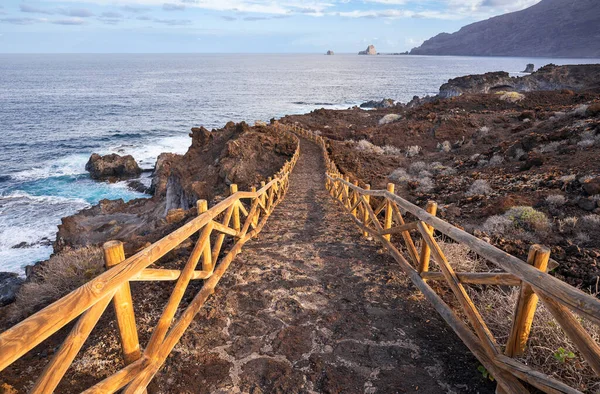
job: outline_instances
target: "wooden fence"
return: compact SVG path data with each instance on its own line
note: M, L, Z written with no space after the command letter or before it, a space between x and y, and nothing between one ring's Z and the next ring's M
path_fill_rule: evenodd
M362 188L342 175L328 153L325 139L297 126L288 126L289 130L318 144L322 149L326 165L326 187L331 195L352 218L365 235L369 235L381 242L416 286L432 304L438 312L496 380L498 384L497 393L529 393L523 381L547 393L581 393L575 389L558 380L536 370L514 358L525 351L538 300L541 300L595 373L600 377L600 348L581 324L578 316L585 318L596 324L600 324L600 300L573 287L546 273L550 252L545 246L533 245L525 262L463 231L436 217L437 204L429 202L424 210L396 195L393 184L388 184L387 190L370 190L369 184ZM510 336L503 352L465 289L464 284L520 286L520 293L516 307ZM435 231L467 247L505 271L500 273L455 272L434 237ZM445 281L453 293L468 324L428 285L427 281ZM392 234L397 236L404 252L400 251L391 240ZM441 270L429 271L431 256ZM413 234L422 239L420 251L416 248ZM411 215L415 220L408 221L403 215Z
M114 305L125 363L125 367L88 389L85 393L111 393L125 387L124 393L143 393L185 331L208 298L244 244L259 233L274 209L283 198L288 188L289 176L300 154L299 139L294 135L285 131L284 135L295 143L296 149L291 159L287 161L274 178L262 183L260 189L253 188L251 192L239 192L236 185L231 185L231 196L209 209L204 199L197 202L198 216L177 230L125 260L122 243L117 241L108 242L104 246L105 260L107 271L44 309L4 332L0 336L0 372L62 328L79 317L68 335L33 387L31 393L53 393L110 302ZM172 293L145 349L140 350L129 281L177 281ZM197 232L199 237L183 269L175 270L146 268ZM176 311L191 280L205 279L204 285L184 311L176 319ZM221 249L227 236L233 239L232 247L220 257ZM202 270L196 268L202 258Z

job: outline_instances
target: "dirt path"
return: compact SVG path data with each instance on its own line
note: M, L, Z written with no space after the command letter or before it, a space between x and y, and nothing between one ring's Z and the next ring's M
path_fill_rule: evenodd
M149 388L151 392L237 393L398 393L413 392L436 393L493 393L493 385L485 381L477 371L478 363L436 313L407 281L394 261L371 242L363 238L348 217L340 213L325 190L322 159L316 146L303 140L301 157L291 178L291 187L284 201L278 206L257 240L249 242L224 277L215 295L197 318Z

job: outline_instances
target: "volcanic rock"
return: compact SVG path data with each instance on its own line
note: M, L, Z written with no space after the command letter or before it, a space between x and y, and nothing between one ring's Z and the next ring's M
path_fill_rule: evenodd
M152 176L152 182L150 188L150 193L156 196L163 197L166 195L168 177L169 177L171 170L171 166L176 162L182 158L182 155L175 154L171 153L162 153L158 156Z
M524 71L522 72L527 73L533 73L534 71L534 66L535 68L534 64L530 64L532 63L528 64L527 65Z
M379 109L386 108L391 108L395 106L394 100L390 99L384 99L380 101L378 101L372 100L361 104L360 107L363 108L375 108Z
M377 52L374 46L375 45L369 45L366 50L362 51L361 51L357 54L362 55L377 55Z
M331 55L329 56L334 55L334 51L330 50L328 50L326 54L327 55Z
M596 178L594 178L587 181L583 183L583 188L586 192L587 194L591 196L600 194L600 177Z
M135 160L131 155L121 156L117 154L109 154L104 156L94 153L91 156L85 167L85 168L90 174L91 178L96 179L105 179L114 178L118 179L129 178L138 176L142 171Z
M0 272L0 307L7 305L15 301L16 294L23 281L16 273L8 272Z
M590 198L585 198L583 197L579 199L577 203L580 208L587 211L594 211L596 208L596 201Z

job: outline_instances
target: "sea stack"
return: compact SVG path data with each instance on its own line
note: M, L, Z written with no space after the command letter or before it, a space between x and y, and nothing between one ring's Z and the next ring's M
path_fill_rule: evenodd
M365 51L361 51L357 54L362 55L377 55L377 52L374 46L375 45L369 45Z
M533 73L534 71L534 64L527 64L527 65L524 71L522 72L527 73Z
M328 50L326 54L327 55L331 56L334 55L334 51L330 50Z

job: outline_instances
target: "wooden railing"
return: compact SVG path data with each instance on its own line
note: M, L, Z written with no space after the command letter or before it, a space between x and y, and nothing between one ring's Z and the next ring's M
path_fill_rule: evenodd
M297 150L273 178L261 183L260 189L252 188L251 192L239 192L236 185L231 185L231 196L209 209L204 199L197 202L198 216L172 233L125 260L122 242L108 242L104 246L107 271L40 311L0 335L0 372L69 323L79 318L64 341L34 385L31 393L53 393L109 304L113 302L122 345L125 367L88 389L86 393L111 393L125 387L124 393L142 393L186 330L244 244L260 232L273 210L283 198L289 186L289 176L300 154L299 139L294 135L283 130L283 135L294 142ZM129 281L177 281L168 301L145 349L140 350ZM179 270L147 268L197 232L199 237L183 269ZM176 320L176 312L190 281L204 279L204 285ZM221 249L227 236L233 239L232 247L221 257ZM202 270L196 268L202 258Z
M514 358L525 350L539 298L594 372L600 377L600 347L583 327L578 316L588 319L596 325L600 324L600 300L575 288L545 272L550 256L550 249L534 244L525 262L436 217L437 204L429 202L425 210L394 194L394 184L388 184L387 190L370 190L369 184L362 188L342 175L328 153L326 139L293 125L287 126L289 130L318 144L322 149L326 166L326 187L331 195L352 218L365 235L369 235L381 242L416 286L430 302L498 383L497 393L529 393L525 382L547 393L581 393L577 389L536 370ZM520 293L516 307L510 336L503 352L465 289L465 284L520 286ZM455 272L436 240L434 231L464 245L506 272L500 273ZM468 325L440 296L426 281L445 281L450 288ZM435 272L428 270L431 256L441 270ZM422 239L420 251L416 248L413 234ZM403 215L411 215L415 220L408 221ZM396 235L399 239L392 242L391 235Z

